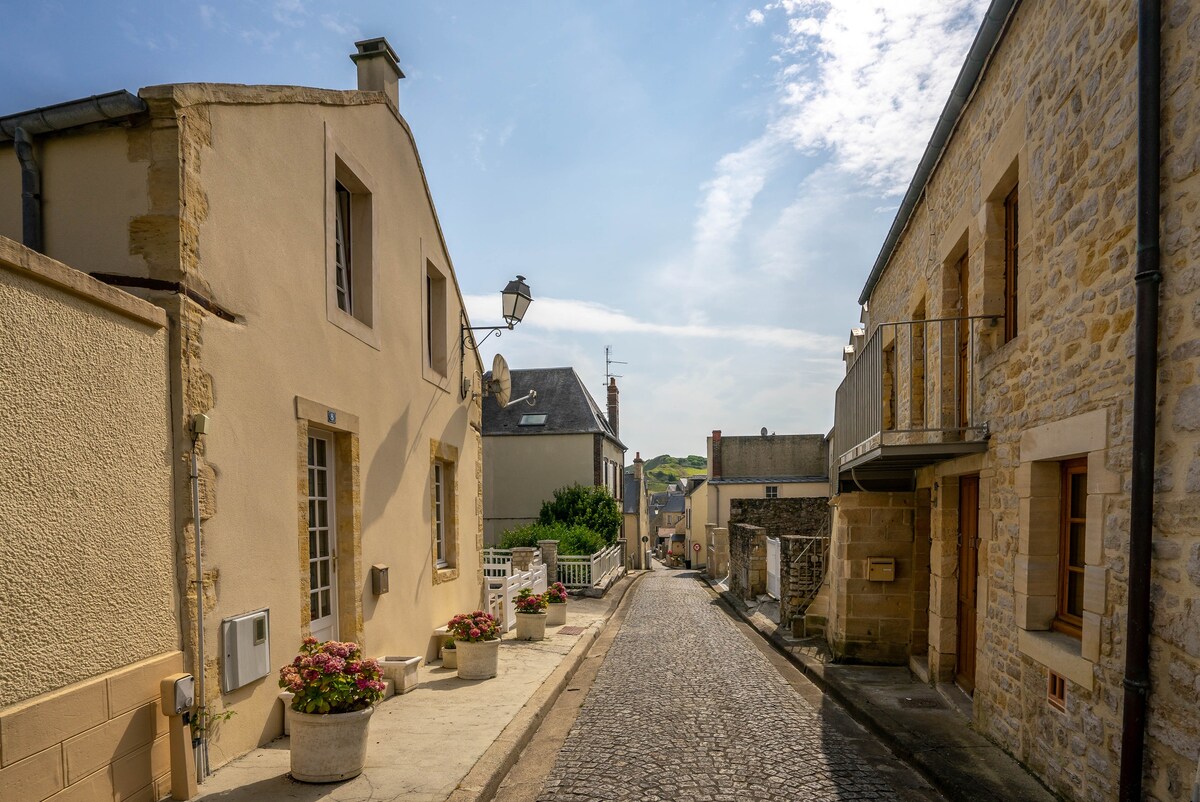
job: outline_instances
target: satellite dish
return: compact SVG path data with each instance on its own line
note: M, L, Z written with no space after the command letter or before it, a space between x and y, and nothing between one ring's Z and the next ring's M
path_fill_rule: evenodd
M760 431L760 436L765 437L767 437L768 433L768 429L766 427L762 427Z
M499 406L503 408L507 406L510 399L512 387L510 372L506 361L501 354L496 354L493 360L488 390L490 394L494 396Z

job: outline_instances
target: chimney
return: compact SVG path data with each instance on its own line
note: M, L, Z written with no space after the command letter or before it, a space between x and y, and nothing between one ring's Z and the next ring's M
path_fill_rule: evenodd
M358 74L358 90L363 91L384 92L398 110L398 80L405 77L398 65L398 58L384 36L355 42L357 52L350 56L357 66Z
M710 467L710 475L714 478L720 478L722 474L721 449L721 430L713 430L711 440L712 455Z
M639 486L639 493L641 489L641 484L644 476L643 469L644 462L640 456L640 452L635 452L635 458L633 462L634 470L634 476Z
M615 378L610 378L609 384L607 390L607 413L609 425L614 435L619 437L619 422L618 418L619 408L618 398L619 394Z

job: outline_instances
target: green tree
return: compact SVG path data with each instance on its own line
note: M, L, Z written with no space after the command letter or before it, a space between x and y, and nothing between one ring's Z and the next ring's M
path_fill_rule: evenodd
M601 535L606 543L611 544L616 540L622 521L621 511L616 500L602 486L586 487L576 484L553 491L553 499L543 503L539 516L539 523L546 524L557 522L585 527Z
M504 532L499 543L499 548L508 549L519 547L537 547L540 540L555 540L559 542L558 553L562 555L590 555L602 550L606 545L604 539L597 533L583 526L572 526L559 522L549 524L534 523Z

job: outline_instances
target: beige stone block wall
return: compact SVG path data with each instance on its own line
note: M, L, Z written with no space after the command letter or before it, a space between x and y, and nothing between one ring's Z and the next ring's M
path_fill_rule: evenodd
M832 502L833 522L826 636L837 658L852 661L906 664L912 651L914 606L927 603L927 585L914 581L915 559L916 505L913 493L878 493L858 492L838 495ZM869 557L890 557L895 559L895 580L889 583L867 580L867 565Z
M1023 761L1059 794L1072 799L1115 799L1120 745L1128 542L1135 239L1136 99L1136 3L1124 0L1080 7L1069 15L1048 4L1020 3L870 300L871 324L906 320L922 305L928 318L954 317L958 300L946 260L965 242L970 266L969 308L972 314L1001 312L1003 245L998 201L1014 182L1020 187L1019 334L1009 343L986 331L976 350L976 389L991 436L981 472L980 630L974 716L980 730ZM1153 578L1152 688L1146 749L1146 794L1160 800L1187 800L1200 746L1200 720L1194 715L1200 656L1200 375L1200 228L1197 211L1200 206L1200 118L1194 113L1200 77L1194 54L1200 7L1185 0L1167 0L1163 7L1163 212L1159 403ZM1045 578L1048 537L1057 496L1057 459L1088 456L1089 486L1083 638L1062 640L1042 631L1055 609ZM953 667L953 621L935 611L949 608L952 522L933 511L929 640L932 673L944 677ZM1023 434L1046 424L1090 416L1107 416L1092 440L1064 447L1053 432L1022 443ZM1047 673L1052 668L1068 678L1065 714L1047 705Z
M138 798L157 800L170 794L170 769L167 730L168 718L160 713L159 684L163 678L182 670L183 654L173 651L123 667L0 710L0 786L6 799L35 801L50 800L103 800Z

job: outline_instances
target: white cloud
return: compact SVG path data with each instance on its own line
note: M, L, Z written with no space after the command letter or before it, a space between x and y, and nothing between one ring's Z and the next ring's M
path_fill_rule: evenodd
M747 22L755 26L762 25L765 20L765 16L763 12L757 9L753 9L748 12L745 18Z
M797 350L823 357L832 354L840 354L841 343L836 338L787 327L744 325L731 326L688 324L640 320L624 312L590 301L538 297L520 326L562 332L609 334L635 334L684 339L724 340L748 345ZM486 321L498 316L495 310L497 299L492 295L482 296L466 296L465 301L474 319Z
M805 152L827 151L835 165L884 194L902 192L937 120L987 5L987 0L876 0L869 4L855 1L835 0L828 2L790 2L782 4L789 21L780 47L785 66L780 71L779 129L793 146Z
M272 15L275 20L291 27L299 27L305 25L305 19L309 13L303 0L275 0L272 10Z

